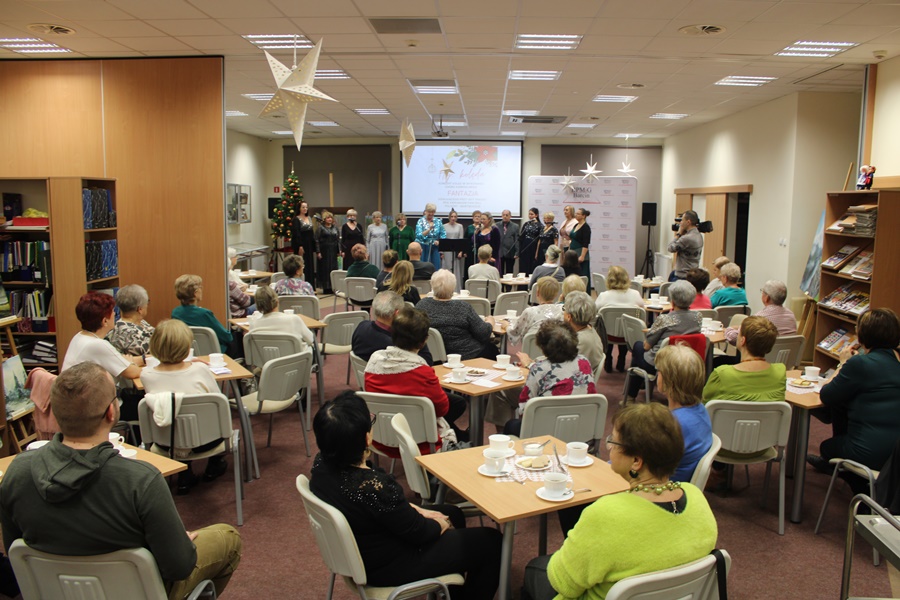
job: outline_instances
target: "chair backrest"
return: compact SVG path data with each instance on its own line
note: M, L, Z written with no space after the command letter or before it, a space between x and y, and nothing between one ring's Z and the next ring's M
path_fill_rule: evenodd
M327 314L323 320L326 326L323 332L323 343L340 346L347 346L351 345L353 333L361 321L369 320L369 313L361 310Z
M744 319L746 319L748 315L742 313L732 314L729 321L720 321L727 327L737 329L739 330Z
M215 333L210 327L190 326L193 336L192 346L195 356L207 356L213 353L217 353L221 352L221 347Z
M606 596L607 600L718 600L719 596L716 562L714 555L708 555L688 564L673 568L625 578L615 583L609 590ZM730 569L731 557L725 550L721 550L725 560L726 575Z
M88 556L65 556L49 554L29 547L22 538L12 542L9 552L9 556L24 600L58 599L63 600L99 600L109 598L127 598L131 600L164 600L167 596L154 556L145 548L126 549L100 555Z
M686 344L698 353L704 361L706 378L708 379L714 367L714 352L713 347L708 338L702 333L695 334L675 335L666 338L669 344L677 344L679 343Z
M715 309L691 309L691 310L700 314L702 318L709 318L714 320L718 320L718 314Z
M621 330L624 338L629 349L633 348L636 343L645 341L646 337L644 330L646 327L646 322L629 314L624 314L619 316L618 326Z
M292 309L298 313L317 320L321 319L320 307L318 298L314 296L298 295L291 295L287 296L278 296L279 308L282 312L287 309Z
M331 270L330 276L331 288L335 293L340 292L346 294L346 289L345 282L347 270Z
M440 332L434 328L429 328L428 338L426 344L428 349L432 356L433 362L437 364L446 362L447 358L447 353Z
M376 293L376 280L373 278L359 277L346 277L345 280L347 295L351 302L372 302Z
M529 294L529 305L537 305L541 302L537 294L537 286L533 285L530 289Z
M185 394L175 421L175 448L195 448L217 440L230 438L232 431L232 420L229 403L222 393L208 393L204 394ZM151 407L145 398L138 403L138 415L142 439L145 444L156 444L169 447L171 443L171 426L160 426L156 424Z
M805 339L802 334L781 336L777 338L772 349L765 357L769 363L780 363L785 365L789 369L793 369L799 362L802 355Z
M551 435L565 442L597 440L603 439L608 407L607 398L601 394L585 394L583 395L555 396L532 398L525 405L521 426L521 438L527 438L542 435ZM599 442L596 447L600 447Z
M659 291L659 295L662 296L668 296L669 288L671 287L672 283L673 282L665 282L660 285Z
M257 398L260 402L269 401L279 402L293 398L300 391L309 388L312 362L312 348L307 348L301 352L287 355L269 361L263 366L258 385Z
M301 496L316 542L325 565L331 573L352 578L357 585L365 585L367 581L365 570L354 535L344 515L337 509L320 499L310 491L309 480L302 474L296 477L296 487Z
M588 289L589 281L589 280L588 276L582 276L584 275L580 276L580 277L584 285L586 290Z
M497 296L496 302L494 308L494 316L505 316L509 310L517 310L517 315L521 315L524 310L528 307L528 292L523 291L504 292Z
M292 333L269 331L251 331L243 336L244 359L246 364L261 367L271 360L291 354L302 352L307 346L300 337Z
M643 296L643 286L642 282L640 282L632 280L630 283L630 288L635 290L642 294Z
M607 290L606 283L606 277L600 273L591 273L592 286L597 293L599 294Z
M501 290L500 282L494 280L482 279L468 279L465 283L465 289L470 291L472 295L476 296L480 298L486 298L492 305L496 302Z
M754 453L776 446L785 446L787 442L791 418L791 407L786 401L764 402L721 400L711 400L706 406L712 425L712 430L721 440L723 450L744 454Z
M367 365L367 361L361 358L351 351L350 355L350 362L360 391L365 389L365 370Z
M490 303L487 299L473 296L459 296L453 300L465 302L472 306L478 316L486 317L491 315L491 308Z
M430 280L413 280L412 285L416 287L422 297L423 297L432 291L431 283Z
M287 279L286 273L280 272L278 273L274 273L271 277L269 282L271 286L272 285L273 285L279 281L286 279Z
M424 499L429 499L431 492L427 474L423 467L416 462L416 457L422 455L414 439L408 422L404 414L398 412L391 420L391 425L397 438L399 450L407 483L412 491Z
M732 306L719 306L714 309L717 313L717 320L722 322L724 324L730 323L731 319L734 315L750 315L750 307L747 305L734 305Z
M394 415L402 414L406 417L412 437L416 443L426 443L435 444L438 439L437 422L433 403L428 398L420 396L407 396L381 393L359 392L359 396L365 400L370 410L377 418L372 430L374 440L386 446L393 447L399 447L399 442L393 428L390 423Z
M536 341L536 332L527 332L523 339L521 351L529 356L532 360L536 360L538 357L543 355L543 351L539 347Z
M625 314L638 319L643 323L642 328L646 328L646 309L635 306L606 306L600 309L599 314L603 320L608 335L618 337L626 337L620 321L620 317Z
M712 464L716 455L722 446L721 440L714 432L712 435L712 443L710 448L698 462L691 478L690 483L696 486L702 491L705 487L708 481Z

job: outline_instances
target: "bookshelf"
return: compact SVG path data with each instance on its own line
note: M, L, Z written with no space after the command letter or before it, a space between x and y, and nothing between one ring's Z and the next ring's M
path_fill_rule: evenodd
M88 278L86 248L93 242L117 242L117 227L101 223L102 227L86 223L84 218L83 189L101 190L108 209L116 210L116 183L114 179L83 177L53 177L48 178L0 178L0 192L21 194L23 208L33 208L49 213L49 226L0 227L0 241L14 243L42 242L49 245L49 274L42 273L40 278L21 270L14 273L4 273L3 284L8 294L19 291L21 296L40 291L50 298L46 302L46 313L50 315L43 324L21 327L12 334L23 355L27 355L34 344L45 343L56 344L57 361L25 363L26 368L42 367L56 372L67 350L68 342L81 328L74 314L74 308L80 296L90 289L105 289L119 287L117 266L114 272L101 273L101 277Z
M823 242L823 263L847 246L857 246L865 250L874 252L874 266L871 272L871 279L862 279L820 266L821 284L816 318L814 364L824 370L834 367L838 361L837 355L820 348L818 344L841 328L851 335L855 334L855 326L858 316L851 308L840 308L826 305L825 300L843 287L851 294L855 292L868 293L870 307L887 307L897 310L900 306L900 278L896 277L900 269L900 238L897 234L900 229L900 190L864 190L856 191L828 192L825 210L825 230ZM874 236L863 236L845 231L828 231L829 227L844 216L850 207L865 204L877 204L877 220Z

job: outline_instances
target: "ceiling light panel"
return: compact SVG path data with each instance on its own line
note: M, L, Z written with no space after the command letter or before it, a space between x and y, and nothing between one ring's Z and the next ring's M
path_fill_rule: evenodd
M416 93L421 94L458 94L458 89L456 81L451 79L408 79L407 81Z
M308 121L307 124L311 126L318 127L335 127L340 126L336 122L332 121Z
M47 42L38 38L0 38L0 47L5 48L17 53L27 54L46 53L68 53L72 52L70 49L64 48L56 44Z
M261 34L257 35L243 35L242 37L251 43L262 49L268 50L291 49L311 49L314 45L309 39L302 35L292 34Z
M676 113L655 113L649 117L655 119L674 120L678 120L690 116L686 114Z
M367 116L390 115L390 113L387 109L381 108L361 108L359 109L354 109L354 112L360 115Z
M289 130L278 130L276 131L272 131L273 134L280 135L293 135L293 131Z
M857 43L849 42L828 42L806 41L800 40L791 45L774 54L778 56L799 57L828 58L850 49L858 45Z
M336 80L349 79L351 78L343 69L320 69L316 71L315 78L325 80Z
M506 110L502 111L502 116L534 116L538 115L540 111L536 110Z
M597 124L583 123L571 123L565 126L568 128L573 128L592 129L597 126L595 125Z
M632 102L638 98L638 96L614 95L598 95L593 98L593 102L612 103L628 103Z
M243 97L250 99L259 101L268 102L273 97L274 93L250 93L246 94L242 94Z
M510 70L508 77L511 80L523 80L546 81L558 80L562 71L524 70Z
M508 136L514 136L523 137L527 134L525 132L511 131L503 131L502 130L501 135Z
M728 76L716 82L715 85L726 86L753 87L759 87L777 79L773 77L735 76Z
M225 114L226 117L239 117L248 116L248 113L236 110L227 110Z
M520 34L516 36L516 42L515 47L518 49L561 50L573 50L578 47L582 39L582 35L560 34Z
M623 138L628 139L641 137L642 134L634 133L618 133L613 136L615 138Z

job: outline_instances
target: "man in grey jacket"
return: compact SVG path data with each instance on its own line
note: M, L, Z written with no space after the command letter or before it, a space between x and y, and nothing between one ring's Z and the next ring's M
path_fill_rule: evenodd
M240 536L232 526L220 524L189 532L185 530L162 474L148 463L123 457L109 441L109 433L120 417L114 382L106 370L91 361L66 369L53 383L50 394L52 410L62 432L41 448L21 454L12 462L0 485L0 522L6 551L18 537L37 550L59 555L88 556L144 546L153 554L171 600L186 598L201 580L211 579L220 595L240 562L242 544Z
M674 281L686 278L687 273L690 269L698 267L704 244L703 236L698 229L699 218L696 212L689 209L682 214L679 230L675 235L675 239L668 244L667 251L673 253L677 253L673 270L669 277L669 281Z
M519 235L519 225L511 221L511 212L508 210L502 210L502 220L499 227L501 235L500 258L501 256L500 274L511 273L515 273L515 262L518 257L518 253L519 245L518 241Z

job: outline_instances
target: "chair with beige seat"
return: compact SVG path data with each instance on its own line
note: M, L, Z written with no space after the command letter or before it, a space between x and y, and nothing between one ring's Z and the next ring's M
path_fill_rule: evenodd
M193 334L192 348L195 356L207 356L214 353L221 353L221 348L218 339L214 331L210 327L193 326L189 326Z
M508 310L515 310L518 317L528 306L528 292L522 291L515 291L498 294L493 313L495 317L506 317Z
M608 404L606 397L601 394L579 394L581 395L555 396L531 398L526 402L522 418L520 437L524 439L544 435L549 435L566 442L589 442L594 441L595 455L599 457L600 441L604 436Z
M369 320L369 312L361 310L327 314L323 320L326 326L323 331L323 337L320 349L323 360L328 356L348 354L352 351L352 336L357 326L364 320ZM351 366L348 359L346 383L349 384Z
M501 285L499 281L483 279L468 279L465 283L465 289L469 291L472 296L488 300L491 305L495 304L501 291Z
M682 566L625 578L618 581L610 588L606 596L606 600L667 600L676 598L687 600L717 600L726 596L719 594L725 591L719 589L716 557L711 554ZM731 566L731 556L724 550L718 550L722 556L724 564L724 574L726 578Z
M286 310L293 310L297 313L317 320L321 319L320 307L318 298L314 296L296 295L288 295L284 296L278 296L278 302L279 308L282 312Z

